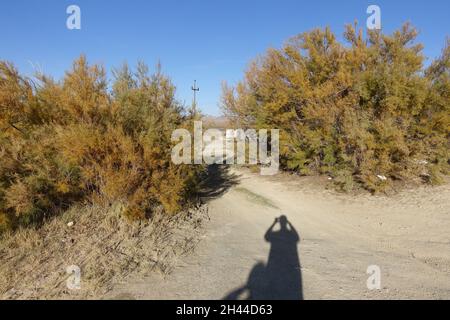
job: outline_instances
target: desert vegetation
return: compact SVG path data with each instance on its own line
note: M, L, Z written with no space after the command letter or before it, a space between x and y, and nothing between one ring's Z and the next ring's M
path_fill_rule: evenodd
M191 252L201 239L213 245L203 247L197 257L182 270L172 293L179 297L183 289L190 299L209 287L199 288L198 275L210 270L204 277L227 288L230 284L230 274L238 278L245 275L239 263L253 263L253 257L263 257L266 246L260 246L260 231L286 210L302 229L302 243L315 249L305 251L310 267L318 261L327 297L329 282L337 287L333 292L342 292L341 284L328 277L348 264L342 257L359 262L363 275L376 247L379 261L385 258L385 246L392 265L410 265L406 259L413 259L414 267L407 278L398 270L401 280L430 272L422 264L429 264L445 273L430 280L426 297L435 296L437 287L448 273L448 256L443 248L448 242L446 223L448 184L435 189L437 194L428 197L427 186L394 198L340 193L319 190L329 178L340 191L365 189L373 193L388 192L401 183L440 184L450 172L450 40L445 44L441 57L427 63L421 44L415 43L418 32L408 24L390 35L370 30L365 37L355 24L346 27L343 44L329 28L305 32L291 39L280 49L271 49L250 64L243 80L234 86L224 84L222 102L225 117L208 117L187 109L175 99L175 87L158 65L152 74L142 61L134 68L124 65L112 71L111 82L101 64L89 64L85 56L79 57L62 79L56 80L42 72L31 77L23 76L11 62L0 61L0 299L93 298L128 298L114 295L114 287L136 275L142 279L154 271L171 272L180 256ZM204 128L280 129L280 164L284 170L301 175L327 175L328 179L304 178L293 179L289 173L268 179L257 177L249 170L226 170L223 166L177 165L171 161L173 130L182 128L191 129L194 121L204 121ZM82 274L82 288L72 291L67 284L70 266L78 266ZM161 297L166 292L149 280L142 296ZM209 220L210 209L215 219L211 233L203 236L202 223ZM346 282L354 286L355 276L348 267ZM348 250L360 242L363 258L358 261L357 250ZM444 296L449 291L443 285L436 294ZM418 279L409 296L416 297ZM360 295L359 286L348 297ZM299 188L306 180L316 183ZM409 246L413 241L417 243L414 253ZM399 217L391 224L388 215ZM400 252L406 260L397 260Z
M387 191L397 182L440 183L449 170L450 106L450 46L448 40L441 57L426 67L422 44L416 44L417 31L407 23L402 28L391 35L386 35L378 31L368 31L367 37L354 25L347 26L344 35L345 43L341 43L329 28L315 30L303 33L291 39L280 49L269 49L265 55L252 62L246 72L244 80L233 87L225 84L223 90L223 108L226 115L237 127L250 128L281 128L280 154L283 168L303 175L328 174L339 188L347 191L359 187L375 192Z
M161 73L160 67L151 75L145 63L139 63L134 73L127 65L112 71L114 78L110 87L104 68L99 65L90 65L82 55L59 82L43 74L38 74L33 79L22 76L12 63L0 61L0 231L10 231L20 227L37 226L77 204L100 205L107 207L119 202L124 205L122 215L132 220L148 217L159 207L169 214L178 212L187 204L196 188L199 175L203 170L201 166L174 166L171 161L171 134L174 129L189 125L190 117L175 99L175 88L170 79Z

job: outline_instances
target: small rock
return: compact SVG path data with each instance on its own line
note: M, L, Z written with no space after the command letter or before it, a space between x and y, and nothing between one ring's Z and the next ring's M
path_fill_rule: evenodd
M66 224L68 225L66 226L70 227L74 226L74 222L72 221Z
M386 181L387 179L385 176L381 175L377 175L378 178L383 181Z

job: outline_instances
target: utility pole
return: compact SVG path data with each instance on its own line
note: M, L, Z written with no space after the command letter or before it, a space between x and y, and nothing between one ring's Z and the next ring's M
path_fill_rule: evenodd
M191 89L194 93L193 108L193 113L195 114L197 113L196 106L196 95L198 91L199 93L200 89L197 87L196 80L194 80L194 86L191 87Z

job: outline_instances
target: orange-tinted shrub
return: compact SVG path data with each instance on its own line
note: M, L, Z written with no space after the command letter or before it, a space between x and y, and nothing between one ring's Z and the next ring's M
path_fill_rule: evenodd
M170 213L180 210L189 198L192 184L202 169L197 167L173 165L170 158L172 144L170 138L173 130L184 125L189 121L183 114L183 109L174 98L175 89L170 80L159 71L149 76L147 66L139 63L137 75L132 75L127 66L115 72L115 80L112 93L108 92L106 74L100 66L89 66L85 58L81 57L59 83L40 74L38 82L22 77L11 64L0 61L0 230L5 230L15 226L39 223L79 202L101 202L107 205L119 200L127 204L125 215L130 218L141 218L151 213L152 209L161 205Z

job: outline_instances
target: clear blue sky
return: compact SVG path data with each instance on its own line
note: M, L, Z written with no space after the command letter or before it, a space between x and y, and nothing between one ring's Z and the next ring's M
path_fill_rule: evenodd
M248 62L258 55L264 53L268 47L279 47L290 37L316 27L329 26L338 34L342 34L344 24L351 23L356 19L365 27L367 17L366 10L369 4L376 4L381 7L383 28L386 33L398 28L406 21L411 21L421 32L419 40L425 44L425 55L431 58L438 56L450 32L450 0L407 1L321 0L308 1L222 0L131 0L127 1L113 0L47 0L33 1L15 0L0 2L0 59L14 62L21 72L30 75L33 71L32 65L39 66L47 73L59 79L70 68L72 61L82 53L86 54L90 62L104 64L107 69L127 61L133 66L137 60L143 60L153 67L160 59L164 72L172 78L177 87L177 95L180 101L190 104L192 99L190 88L195 78L200 86L199 104L203 111L209 114L218 115L222 80L233 84L241 78ZM82 13L82 30L71 30L66 29L66 7L71 4L79 5Z

